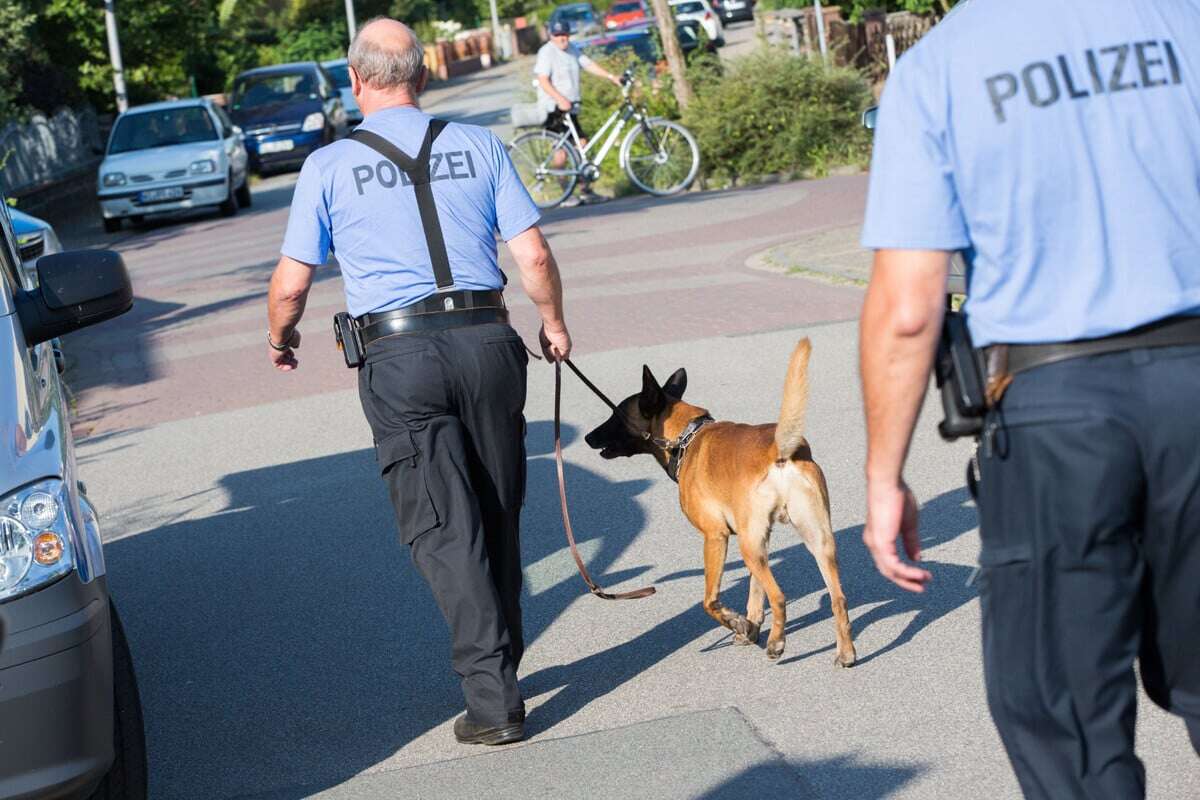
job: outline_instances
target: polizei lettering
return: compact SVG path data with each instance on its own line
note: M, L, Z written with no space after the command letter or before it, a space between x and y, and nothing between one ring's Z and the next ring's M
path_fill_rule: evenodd
M374 181L386 189L391 189L398 185L411 186L412 182L406 173L400 170L389 160L383 159L374 164L363 164L352 167L352 173L358 195L363 195L365 187ZM430 170L431 182L446 180L459 180L475 178L476 172L471 151L452 151L430 154Z
M1128 43L1084 51L1082 62L1087 68L1061 54L1050 60L1032 62L1017 72L1000 73L985 79L985 85L997 122L1005 123L1014 103L1019 103L1022 97L1035 108L1043 108L1065 100L1079 100L1099 95L1182 84L1181 66L1171 40Z

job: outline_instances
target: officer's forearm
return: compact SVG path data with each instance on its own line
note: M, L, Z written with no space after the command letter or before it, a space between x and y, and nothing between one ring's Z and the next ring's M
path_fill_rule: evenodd
M537 307L544 325L550 330L557 331L564 329L562 286L556 261L539 227L534 226L508 241L508 246L519 268L523 287L531 300Z
M280 259L270 281L268 292L268 321L272 341L279 343L289 341L295 328L303 314L313 277L314 267L284 256Z
M877 253L860 323L860 358L868 438L867 481L888 485L899 481L927 385L932 366L944 311L946 275L949 265L949 254L941 251L913 251L885 250Z

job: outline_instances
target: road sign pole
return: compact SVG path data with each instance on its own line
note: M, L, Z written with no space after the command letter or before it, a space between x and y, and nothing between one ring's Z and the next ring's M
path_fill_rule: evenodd
M492 30L492 48L495 53L497 59L501 58L508 49L501 46L500 37L500 25L498 13L497 0L489 0Z
M356 35L356 20L353 0L345 0L345 6L348 28L348 32L349 40L352 42Z
M108 45L113 72L113 80L118 112L124 112L128 107L128 101L125 82L113 0L105 0L104 9Z
M815 19L818 36L819 46L821 54L823 60L828 61L828 50L825 26L823 12L820 0L814 0L815 15Z

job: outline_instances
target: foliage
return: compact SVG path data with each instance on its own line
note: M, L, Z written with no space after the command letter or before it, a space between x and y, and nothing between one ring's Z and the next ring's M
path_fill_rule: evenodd
M701 149L703 175L719 183L749 181L776 174L821 173L837 163L861 163L866 160L870 139L860 125L860 114L871 102L871 92L862 77L852 70L827 67L817 61L795 57L781 50L764 49L734 61L719 78L710 73L697 83L697 96L682 120L696 136Z
M888 11L907 11L920 14L933 14L937 16L943 16L958 0L839 0L845 18L854 21L860 20L864 12L876 9L880 9Z
M28 31L34 20L34 16L28 13L22 0L0 0L0 35L5 47L0 51L0 74L7 76L16 75L24 58L24 52L29 44ZM21 83L6 77L0 84L0 120L15 116L19 108L18 101L21 91Z

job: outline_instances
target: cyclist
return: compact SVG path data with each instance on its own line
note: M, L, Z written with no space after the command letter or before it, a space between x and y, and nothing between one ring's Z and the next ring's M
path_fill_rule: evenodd
M580 68L594 75L605 79L620 87L620 78L610 73L582 52L570 40L570 29L566 19L555 19L550 24L550 40L539 49L534 68L538 89L538 105L548 115L544 127L548 130L560 134L566 131L566 118L569 116L580 138L580 146L586 146L587 137L580 125L575 106L581 101L580 80ZM597 197L585 181L578 201L594 201ZM555 153L552 163L555 168L562 168L567 155L560 151Z

